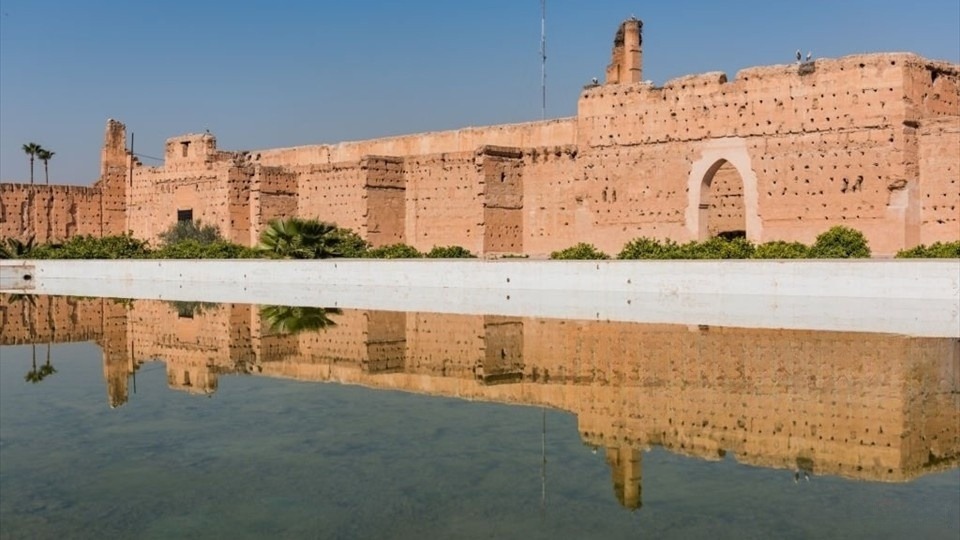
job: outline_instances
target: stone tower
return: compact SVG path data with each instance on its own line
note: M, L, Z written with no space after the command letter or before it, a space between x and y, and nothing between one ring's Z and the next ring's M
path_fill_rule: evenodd
M632 17L620 24L615 37L611 57L611 61L606 70L606 84L626 84L640 82L642 78L642 21Z
M126 129L124 124L113 119L109 119L106 126L104 142L101 155L101 168L100 177L96 185L100 191L100 236L118 235L127 232L126 211L127 190L131 156L125 147L126 137Z

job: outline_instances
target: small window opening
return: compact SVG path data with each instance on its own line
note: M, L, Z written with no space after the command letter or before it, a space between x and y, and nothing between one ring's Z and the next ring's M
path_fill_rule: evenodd
M182 209L184 210L177 209L177 222L189 222L193 221L192 209Z

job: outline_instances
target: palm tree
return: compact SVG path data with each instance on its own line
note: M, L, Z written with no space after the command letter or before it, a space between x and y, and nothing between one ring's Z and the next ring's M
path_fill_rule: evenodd
M48 162L55 154L55 152L45 149L41 148L37 153L37 158L41 160L44 164L45 182L49 186Z
M22 145L23 151L29 156L30 166L30 184L32 185L34 182L34 161L39 152L43 150L39 144L32 142Z
M261 243L260 248L280 256L303 259L335 257L339 255L338 246L342 240L335 234L337 230L336 225L313 219L294 218L280 219L271 221L261 235Z
M7 238L5 244L0 241L0 259L21 259L26 258L27 254L34 248L34 236L30 236L25 242L15 238Z

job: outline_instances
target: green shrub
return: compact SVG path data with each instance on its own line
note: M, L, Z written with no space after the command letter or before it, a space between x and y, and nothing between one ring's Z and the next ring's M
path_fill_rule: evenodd
M369 243L364 240L356 233L350 229L337 227L330 235L333 240L331 251L335 257L354 258L359 258L364 257L369 247Z
M550 258L557 260L605 260L611 258L605 253L604 253L591 244L583 243L579 243L563 250L551 252Z
M369 249L365 256L369 258L386 259L415 258L421 258L423 255L413 247L405 244L400 243Z
M809 257L818 259L831 258L869 258L871 254L866 238L860 231L844 226L835 226L818 236L814 244L810 249Z
M179 221L175 224L159 235L159 237L163 245L171 245L186 241L192 241L199 244L209 244L223 240L219 230L216 226L210 225L203 225L200 220L194 220L192 221Z
M896 255L897 258L960 258L960 241L956 241L947 243L935 242L929 246L921 245L912 248L899 251Z
M460 246L434 246L429 252L424 255L428 258L476 258L476 256L466 249Z
M261 251L221 240L210 243L202 243L197 240L189 239L166 245L161 248L150 253L150 258L163 259L229 259L256 258L261 256Z
M129 235L110 236L101 238L85 235L73 237L61 244L45 244L35 247L30 253L30 258L41 259L116 259L145 258L149 253L147 242L134 238Z
M627 243L618 255L618 259L675 259L682 258L679 245L669 239L662 242L658 240L644 237L640 237Z
M692 241L679 247L680 259L747 259L752 257L755 249L752 243L745 238L737 237L730 239L718 236L701 242Z
M753 255L753 259L799 259L808 258L809 254L809 247L802 243L798 242L772 241L756 246Z

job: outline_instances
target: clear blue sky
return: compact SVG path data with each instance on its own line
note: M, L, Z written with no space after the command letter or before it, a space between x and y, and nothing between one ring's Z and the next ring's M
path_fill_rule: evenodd
M238 150L324 143L461 127L536 120L540 118L539 0L336 2L269 0L222 2L195 0L0 0L0 180L26 181L29 163L20 146L31 140L57 152L51 163L52 183L89 185L96 178L105 120L121 119L136 136L136 152L160 157L166 137L211 129L223 149ZM819 57L835 57L862 52L909 51L931 58L960 62L960 0L813 0L799 1L759 0L715 1L547 0L548 117L574 116L579 89L594 75L602 79L617 24L632 14L644 20L644 78L660 83L680 75L720 70L732 77L742 67L791 62L798 47Z

